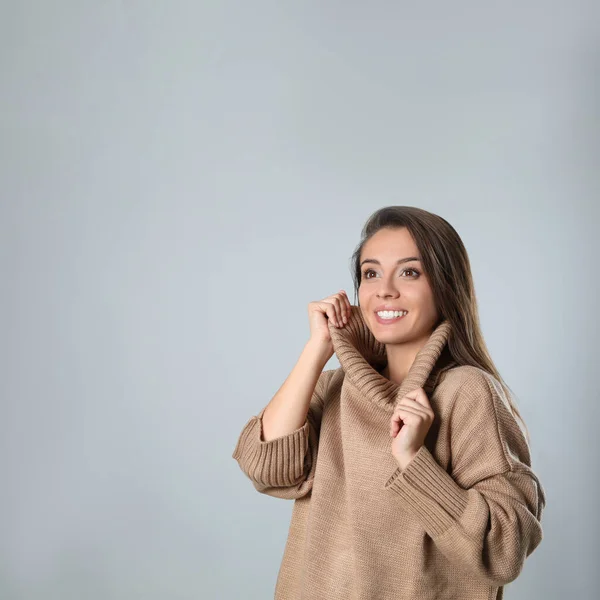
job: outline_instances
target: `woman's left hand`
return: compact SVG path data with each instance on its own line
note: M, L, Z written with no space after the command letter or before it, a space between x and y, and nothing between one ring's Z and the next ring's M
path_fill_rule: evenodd
M403 471L422 445L435 417L427 396L423 388L417 388L403 397L395 408L390 423L390 435L394 438L391 445L392 454Z

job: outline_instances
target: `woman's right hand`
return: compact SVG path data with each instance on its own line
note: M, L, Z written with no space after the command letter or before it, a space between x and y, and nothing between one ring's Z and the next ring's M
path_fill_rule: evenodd
M328 320L331 320L336 327L344 327L349 318L351 310L351 305L344 289L339 292L327 297L319 301L309 302L308 309L310 328L310 341L323 346L328 354L333 355L333 345L329 330Z

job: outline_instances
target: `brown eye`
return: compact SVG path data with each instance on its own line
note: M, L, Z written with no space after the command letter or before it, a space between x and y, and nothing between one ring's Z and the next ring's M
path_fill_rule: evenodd
M420 274L420 273L417 269L413 268L407 268L402 271L402 273L411 272L415 274L411 276L417 278ZM375 271L371 269L366 269L363 273L363 279L370 279L372 278L368 276L370 273L375 273Z
M405 269L404 272L411 271L416 274L417 277L420 274L419 271L414 268L407 268L409 269Z

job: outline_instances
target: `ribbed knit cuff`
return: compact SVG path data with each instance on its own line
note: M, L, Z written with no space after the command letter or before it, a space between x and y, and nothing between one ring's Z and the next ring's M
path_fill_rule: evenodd
M307 420L303 426L288 434L266 441L262 440L262 411L254 417L242 433L239 443L234 452L233 456L240 464L249 477L261 486L270 487L285 487L293 485L304 476L304 462L308 447L309 424Z
M446 471L439 465L426 446L424 444L404 469L397 468L383 487L398 494L405 500L407 505L421 521L425 529L432 537L441 534L458 521L468 504L468 491L460 487Z

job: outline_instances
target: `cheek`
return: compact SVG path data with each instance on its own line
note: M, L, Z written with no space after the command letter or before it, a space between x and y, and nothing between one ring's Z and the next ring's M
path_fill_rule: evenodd
M365 307L367 307L370 303L368 296L368 295L363 292L359 291L357 295L357 304L360 309L364 319L365 316Z
M435 314L437 312L433 295L426 293L421 296L420 302L423 307L427 313L431 314Z
M433 304L433 295L430 288L426 285L422 285L418 286L405 286L403 290L404 293L407 298L410 298L422 305L428 305Z

